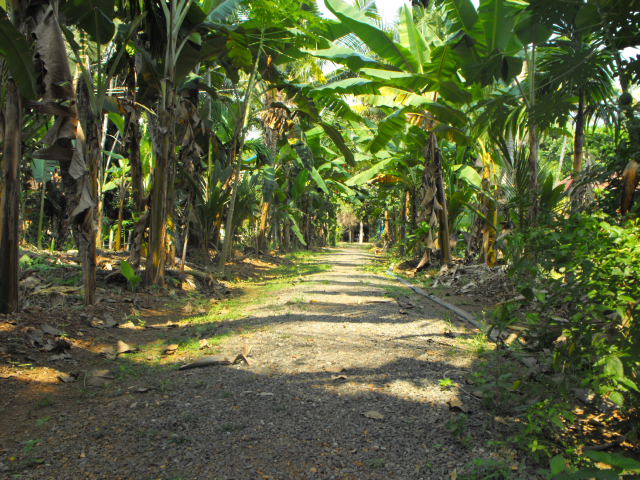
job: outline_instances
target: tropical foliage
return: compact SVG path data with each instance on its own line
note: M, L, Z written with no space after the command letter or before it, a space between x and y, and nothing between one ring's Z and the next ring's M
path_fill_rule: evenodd
M640 273L636 192L640 165L640 117L635 93L640 79L640 57L628 51L640 43L640 11L636 1L582 0L577 2L496 0L437 0L402 6L396 24L383 23L372 3L325 0L332 19L322 17L314 0L64 0L17 0L0 2L1 157L0 204L0 313L18 309L19 242L80 250L85 304L96 302L96 254L101 247L129 251L122 270L131 285L164 286L166 268L196 256L221 275L236 246L261 252L331 245L337 241L367 237L414 260L415 271L460 261L508 265L525 300L503 306L496 312L496 329L527 319L526 347L550 358L557 371L573 373L608 402L626 408L638 402ZM546 312L531 312L527 307L544 296Z

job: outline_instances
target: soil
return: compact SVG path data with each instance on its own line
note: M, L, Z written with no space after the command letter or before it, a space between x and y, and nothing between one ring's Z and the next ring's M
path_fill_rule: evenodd
M84 342L75 316L92 319L93 312L67 313L65 319L73 360L60 360L64 368L50 368L44 359L26 359L5 351L13 360L0 371L0 475L28 479L354 479L456 479L473 458L500 458L514 469L523 468L513 452L499 446L511 429L503 420L483 410L466 381L478 360L470 344L458 341L478 333L452 322L452 315L386 277L362 269L372 256L358 247L327 250L315 261L331 265L328 270L295 278L285 288L271 290L236 318L215 324L214 330L231 333L210 352L203 329L189 330L184 313L153 301L153 296L104 302L97 316L103 321L108 306L112 317L122 317L125 303L147 314L146 324L115 328L83 327L85 337L98 329L104 342ZM165 345L175 334L200 340L204 350L163 356L163 360L140 368L141 358L99 350L118 341ZM52 315L34 312L1 324L7 337L28 335L24 329ZM232 360L242 352L249 362L219 362L204 368L181 370L176 368L209 353ZM56 377L71 373L67 362L80 362L84 371L74 383L61 383ZM21 367L18 361L39 364L38 368ZM104 374L95 369L106 369L119 375ZM221 293L211 292L214 303ZM186 310L203 308L200 303Z

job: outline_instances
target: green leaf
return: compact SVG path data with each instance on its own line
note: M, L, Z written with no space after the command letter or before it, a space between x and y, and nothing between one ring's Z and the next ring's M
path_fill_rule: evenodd
M608 396L609 400L610 400L619 406L623 406L624 404L624 397L622 393L618 391L611 391Z
M324 122L321 122L320 125L328 136L340 151L344 157L346 162L350 165L355 165L355 161L353 153L350 148L346 145L345 141L341 133L334 127Z
M126 278L131 288L135 290L138 285L141 281L141 277L137 275L133 267L125 260L120 261L120 271L122 275Z
M361 185L366 183L372 179L387 168L395 160L392 158L388 158L377 163L370 168L354 176L345 182L345 185L350 186L356 186Z
M244 0L223 0L207 15L207 20L214 23L221 22L227 19L238 7Z
M103 186L102 191L104 193L114 189L117 188L118 185L113 181L109 181Z
M600 451L595 451L587 450L584 455L594 461L606 464L622 470L626 473L640 473L640 461L634 459L620 454Z
M399 35L401 43L408 47L418 64L421 73L424 65L429 61L429 48L424 38L418 30L414 21L412 8L405 4L402 8L400 15Z
M428 76L421 74L402 72L386 69L379 69L364 68L360 71L364 75L384 82L386 86L395 87L412 91L417 91L422 90L425 86L429 84L430 80Z
M335 190L342 192L346 197L351 198L356 198L357 192L347 186L342 182L336 181L330 179L326 181L327 185L331 187Z
M306 185L309 175L309 170L304 169L299 172L294 181L291 192L291 195L294 200L300 198L306 187Z
M361 95L366 94L377 94L380 84L374 81L362 78L348 78L320 86L314 89L317 92L325 92L329 91L341 94Z
M482 181L481 177L477 171L472 167L468 165L464 166L452 166L452 169L456 172L456 176L471 185L477 187L481 187Z
M406 109L401 107L378 123L378 130L375 136L369 145L368 149L372 152L375 153L386 147L389 142L403 133L405 130L407 123L405 115Z
M114 12L114 0L70 0L64 9L65 17L88 33L92 40L103 45L113 38L115 31L115 26L113 22Z
M392 40L388 34L374 25L366 15L361 11L340 0L325 0L326 7L344 24L368 46L368 48L395 67L401 70L415 73L419 71L418 61L413 57L410 51Z
M483 0L478 11L478 26L483 30L484 36L483 40L487 50L486 53L491 54L496 51L501 52L505 52L507 48L512 42L514 36L513 31L515 20L515 16L523 7L504 0Z
M465 125L467 120L467 116L462 111L445 104L438 102L427 102L421 105L424 108L434 115L439 121L453 126L461 127Z
M9 70L21 93L25 97L34 100L37 96L36 76L33 66L31 51L30 47L25 38L5 16L0 10L0 56L4 57Z
M316 169L314 166L310 171L310 173L311 177L318 186L319 187L328 195L330 193L325 182L322 177Z
M321 50L308 50L305 52L314 56L328 60L339 64L346 65L351 71L357 71L364 67L378 68L382 66L379 62L345 46L339 45L332 45L330 48Z
M548 27L540 22L540 21L535 15L526 15L519 20L515 26L515 32L522 43L526 45L534 43L540 45L547 41L552 34L552 30Z
M295 218L289 212L288 217L291 222L291 229L294 234L298 240L302 245L306 246L307 244L300 230L297 222Z
M461 29L467 32L471 32L478 19L478 14L471 0L444 0L445 7L448 13L448 17L452 23L453 29Z
M35 180L40 183L49 181L51 179L52 175L56 168L58 168L59 164L57 161L34 158L32 162L32 175Z
M556 475L562 472L566 471L566 462L565 458L561 455L557 455L550 460L550 469L552 475Z
M624 378L624 367L619 357L614 356L610 356L606 358L604 366L604 371L605 375L612 377L617 379Z
M124 137L125 133L125 121L124 116L118 113L113 112L109 112L111 113L108 113L108 117L114 125L116 125L119 131L121 136Z
M603 19L598 10L597 5L593 2L588 2L581 7L577 13L575 21L577 29L584 34L600 27Z
M446 100L454 103L463 104L471 102L472 98L472 94L461 87L457 82L451 81L445 81L440 83L433 89L438 91L442 97Z

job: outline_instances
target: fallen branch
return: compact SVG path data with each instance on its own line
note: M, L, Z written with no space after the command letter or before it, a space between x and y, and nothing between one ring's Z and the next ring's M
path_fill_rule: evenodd
M238 354L232 361L227 357L217 355L215 356L206 356L199 359L191 363L182 366L177 370L186 370L214 366L224 366L233 365L237 364L241 362L245 362L245 364L249 365L248 359L242 354Z

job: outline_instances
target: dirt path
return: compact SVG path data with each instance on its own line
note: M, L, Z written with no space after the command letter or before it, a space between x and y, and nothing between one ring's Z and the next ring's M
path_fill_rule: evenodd
M52 417L37 449L42 464L21 472L21 478L38 479L283 479L447 479L474 458L489 458L488 440L500 437L499 426L467 392L473 388L463 382L475 360L471 343L452 338L451 329L463 337L471 335L445 319L451 316L425 301L411 297L397 282L362 270L369 254L354 247L332 250L317 261L331 264L331 270L309 276L268 298L247 317L231 322L238 327L257 327L251 333L228 338L221 346L222 353L234 355L246 344L253 346L250 365L218 366L186 371L159 371L137 379L128 391L104 392L79 399L73 407ZM441 379L450 378L459 385L448 389L438 384ZM154 379L161 388L136 390ZM455 405L461 401L469 414L462 414ZM399 302L388 294L403 295Z

